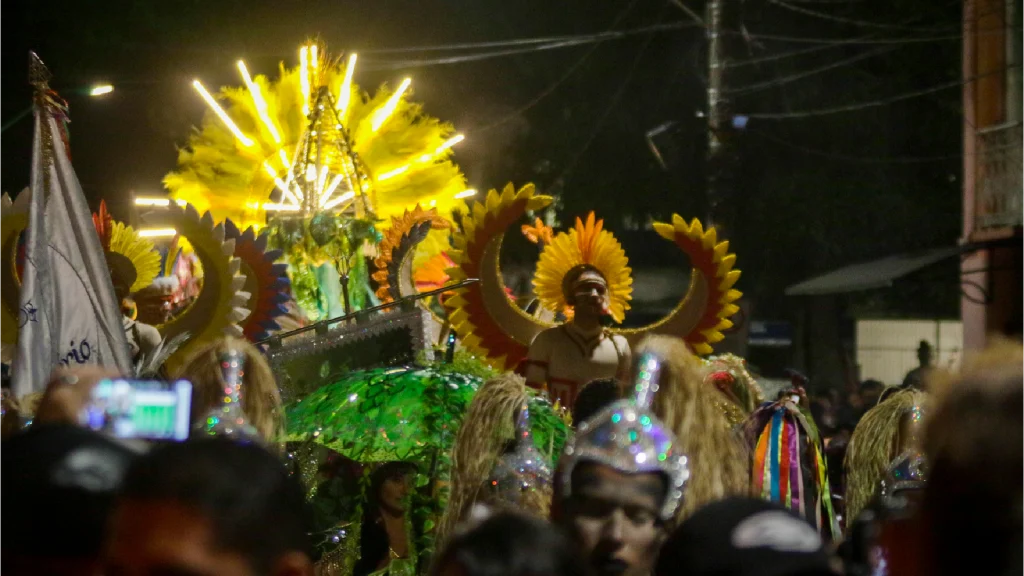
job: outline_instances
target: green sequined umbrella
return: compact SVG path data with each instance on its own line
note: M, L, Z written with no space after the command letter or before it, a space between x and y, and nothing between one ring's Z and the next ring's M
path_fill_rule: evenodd
M482 379L441 367L395 367L356 371L320 388L286 409L289 441L313 441L357 462L378 462L398 460L426 462L439 452L448 455L462 418ZM547 455L558 454L567 436L567 428L548 402L536 397L530 402L535 442L539 450Z

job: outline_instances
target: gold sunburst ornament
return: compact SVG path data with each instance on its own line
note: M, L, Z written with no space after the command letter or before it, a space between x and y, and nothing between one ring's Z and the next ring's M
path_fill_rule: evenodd
M563 280L570 271L580 265L589 265L598 270L608 284L610 316L618 323L622 322L632 296L632 279L627 257L621 245L610 232L603 229L603 220L595 219L595 214L591 211L585 223L577 217L574 229L558 234L544 249L540 257L533 282L535 292L542 305L553 312L563 312L567 318L572 317L572 309L566 301L563 289Z
M121 222L115 222L111 231L109 251L126 257L132 264L136 272L136 280L129 289L132 293L151 285L160 272L160 256L152 242L140 236L138 231Z
M152 242L144 238L133 228L121 222L115 222L107 210L105 201L101 201L98 213L92 215L95 228L108 259L115 258L126 265L126 269L121 271L132 279L129 291L133 293L150 285L160 272L160 256Z

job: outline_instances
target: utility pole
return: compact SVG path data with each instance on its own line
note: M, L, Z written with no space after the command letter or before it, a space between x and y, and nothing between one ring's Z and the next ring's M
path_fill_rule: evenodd
M708 107L707 126L708 130L707 169L708 224L721 228L732 224L726 213L732 212L728 204L733 198L735 163L733 113L727 87L730 73L728 65L732 55L738 26L738 15L742 3L736 0L708 0L706 16L706 32L708 40L708 78L707 91Z

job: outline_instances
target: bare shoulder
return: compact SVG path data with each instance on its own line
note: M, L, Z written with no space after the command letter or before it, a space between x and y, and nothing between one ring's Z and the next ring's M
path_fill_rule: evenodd
M533 340L531 346L539 344L543 345L543 344L551 342L559 337L560 327L556 326L549 328L543 330L536 335Z

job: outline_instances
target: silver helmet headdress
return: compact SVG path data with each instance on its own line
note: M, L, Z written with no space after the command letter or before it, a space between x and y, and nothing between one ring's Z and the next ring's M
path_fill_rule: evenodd
M545 490L550 487L552 474L550 466L542 454L537 451L532 436L528 404L524 400L517 416L514 446L511 451L501 456L490 474L487 484L498 500L517 506L521 505L526 494Z
M904 492L923 489L927 483L929 472L928 462L920 449L920 430L923 417L923 408L916 403L902 413L899 443L902 450L887 466L879 487L879 494L882 505L890 512L898 512L906 509L909 503Z
M646 354L638 361L633 399L617 401L580 424L575 437L567 444L561 459L563 498L571 495L571 476L577 465L584 462L602 464L628 474L655 473L663 474L667 481L667 493L660 514L662 520L672 519L682 500L684 486L690 475L687 457L680 452L673 432L656 417L650 407L656 392L661 371L661 362L654 354Z

